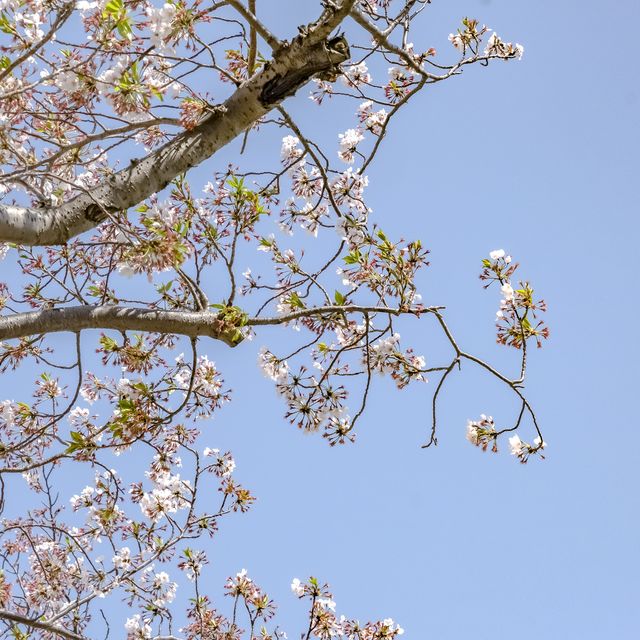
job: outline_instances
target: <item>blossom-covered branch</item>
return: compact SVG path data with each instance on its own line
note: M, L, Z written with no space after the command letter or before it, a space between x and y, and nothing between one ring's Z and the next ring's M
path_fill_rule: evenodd
M111 213L127 210L165 187L176 176L199 164L211 156L315 76L329 72L348 58L348 48L335 46L323 39L335 26L353 0L345 0L335 9L325 11L321 19L304 36L278 48L274 58L259 74L243 83L224 103L205 108L201 122L143 158L132 161L128 167L107 176L98 184L58 206L51 206L44 202L37 208L0 204L0 241L34 245L50 245L63 243L81 233L93 228Z

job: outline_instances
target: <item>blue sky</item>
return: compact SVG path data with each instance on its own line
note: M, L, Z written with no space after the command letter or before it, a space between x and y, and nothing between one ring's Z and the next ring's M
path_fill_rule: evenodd
M518 354L496 345L493 320L499 297L496 291L484 291L477 277L481 260L491 249L505 248L521 263L520 272L547 301L551 340L531 355L527 388L548 442L548 459L520 466L504 448L498 455L484 454L464 440L466 420L487 412L503 423L511 421L516 409L512 399L493 381L469 365L453 378L441 400L439 446L424 451L433 383L397 392L390 380L377 380L368 410L360 422L357 445L330 449L319 437L305 437L283 419L283 404L255 365L258 345L284 346L287 332L271 330L231 351L212 343L207 351L234 390L234 402L217 417L207 443L235 452L238 479L256 492L259 502L248 514L223 523L205 580L216 597L226 577L245 567L279 604L279 623L293 639L303 624L304 609L289 592L291 578L313 575L332 584L339 613L358 618L394 617L412 638L495 640L638 638L640 504L637 490L640 449L635 445L638 351L635 330L639 227L636 189L640 144L638 75L634 65L635 30L640 14L638 2L483 0L433 0L412 37L418 50L435 46L443 57L456 58L446 38L465 15L479 18L505 38L525 44L523 61L471 68L464 75L425 90L394 124L369 175L373 217L391 236L418 237L431 249L431 265L419 283L426 304L446 304L449 323L465 349L515 372ZM258 2L265 21L282 38L316 15L316 0ZM428 319L406 322L399 330L430 362L443 353L442 341ZM303 93L286 105L305 126L319 125L335 137L343 123L316 123L318 112ZM225 151L193 173L204 181L229 161Z

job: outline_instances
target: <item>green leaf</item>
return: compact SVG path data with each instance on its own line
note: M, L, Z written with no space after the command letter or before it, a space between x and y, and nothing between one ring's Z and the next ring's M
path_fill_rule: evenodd
M103 14L106 14L108 16L117 17L124 8L123 0L111 0L104 6Z
M1 31L10 35L14 35L18 33L17 32L14 26L12 25L4 11L0 15L0 31Z
M70 433L71 437L71 441L64 453L70 454L82 449L86 448L86 441L84 436L80 432L72 431Z
M149 88L152 94L162 102L164 98L163 95L156 87L150 86Z
M156 289L158 293L163 294L167 293L170 291L173 284L172 280L166 283L157 285Z
M297 293L298 292L293 292L289 297L288 301L290 305L299 308L305 308L304 304Z
M358 264L360 261L361 256L360 251L356 250L351 252L346 256L344 258L344 262L347 264Z
M111 18L114 22L114 26L120 35L124 38L128 38L132 33L132 27L130 18L128 17L126 8L124 4L123 0L109 0L103 10L103 18Z
M111 338L105 335L100 337L99 342L101 346L104 351L109 352L117 351L120 348L117 342Z
M128 17L124 17L120 20L119 20L116 26L118 32L123 38L127 38L132 32L131 22Z

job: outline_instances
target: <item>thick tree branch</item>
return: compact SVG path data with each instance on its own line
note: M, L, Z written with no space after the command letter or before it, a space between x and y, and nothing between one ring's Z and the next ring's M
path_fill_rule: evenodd
M236 332L222 321L217 312L170 311L108 305L100 306L92 306L86 305L22 313L0 318L0 340L16 339L26 336L70 331L75 332L88 329L99 329L125 331L137 331L184 335L190 337L204 336L220 340L233 347L240 342L231 336Z
M13 622L27 626L34 629L39 629L58 636L72 640L86 640L85 637L70 631L48 623L33 619L8 611L0 609L0 619L4 619Z
M345 0L338 6L324 11L320 20L311 25L290 43L284 43L275 51L273 59L239 88L223 104L219 105L194 129L179 134L169 142L140 160L134 160L124 169L110 176L89 192L84 193L57 207L30 208L0 204L0 241L29 245L48 245L61 244L81 233L97 226L111 212L126 210L165 188L174 177L199 164L214 154L276 106L285 98L294 94L314 76L332 71L349 57L348 47L343 37L327 41L327 36L344 18L353 4L353 0Z
M189 337L207 337L219 340L234 348L241 340L237 335L237 326L230 325L218 312L171 311L109 305L99 306L86 305L21 313L0 317L0 340L18 339L27 336L63 332L76 332L88 329L97 329L127 331L137 331L183 335ZM257 317L247 319L244 326L258 326L279 325L306 317L353 313L371 314L378 313L390 315L434 313L443 307L407 309L373 306L347 305L329 305L298 310L284 315L272 317Z

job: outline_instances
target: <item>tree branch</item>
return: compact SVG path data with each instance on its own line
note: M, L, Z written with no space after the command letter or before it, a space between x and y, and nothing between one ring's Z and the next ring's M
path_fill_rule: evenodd
M0 317L0 340L18 339L27 336L63 332L76 332L88 329L124 330L183 335L189 337L207 337L219 340L234 348L241 342L237 335L239 327L225 322L224 317L217 312L201 311L172 311L110 305L97 306L85 305L21 313ZM244 326L256 326L279 325L305 317L352 313L380 313L390 315L435 313L443 307L405 309L385 307L350 305L328 305L299 310L276 317L257 317L247 319Z
M0 610L0 619L4 619L33 628L42 630L70 640L86 640L85 637L75 633L51 624L37 620L34 620L24 616L5 610Z
M237 331L221 320L217 312L168 311L110 305L98 306L83 306L59 308L17 314L0 318L0 340L20 338L25 336L69 331L74 332L89 329L108 329L122 331L138 331L184 335L190 337L204 336L223 341L230 346L235 346L240 342L231 336Z
M433 76L425 71L406 51L390 42L387 36L389 31L382 32L377 27L370 23L362 13L354 8L350 13L351 18L371 35L374 41L383 46L390 52L399 56L407 66L408 66L415 72L426 79L431 79Z
M249 76L253 75L255 68L257 53L257 33L255 24L251 24L249 43L248 61L247 63ZM255 15L256 13L256 0L248 0L248 9Z
M294 94L313 77L336 68L349 57L348 46L333 47L326 37L348 12L354 0L345 0L339 9L325 10L320 20L310 26L304 34L278 48L273 59L251 78L240 86L223 104L219 105L194 129L183 132L161 147L140 160L134 160L124 169L107 177L101 184L57 207L33 208L0 204L0 241L29 245L51 245L64 243L77 235L93 228L105 219L109 213L126 210L165 188L174 177L203 162L248 128L287 97Z
M417 315L425 313L435 313L445 307L424 307L412 309L407 309L386 307L351 305L326 305L328 306L315 307L303 309L279 316L267 318L252 318L247 321L246 326L254 326L277 325L292 321L296 319L318 315L353 313L371 314L376 313L381 313L389 315Z

